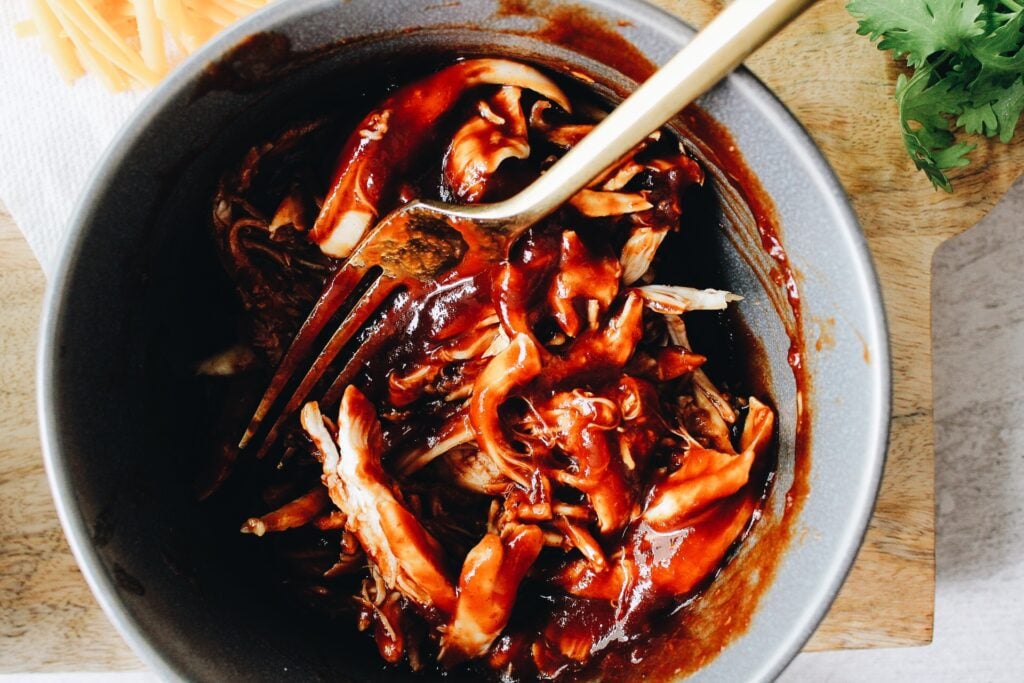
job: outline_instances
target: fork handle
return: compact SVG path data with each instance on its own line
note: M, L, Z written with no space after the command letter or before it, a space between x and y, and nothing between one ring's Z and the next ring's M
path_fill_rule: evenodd
M523 229L547 216L588 184L604 170L621 159L634 147L736 68L743 60L816 0L735 0L721 12L681 50L616 108L580 142L530 185L513 197L499 203L462 207L454 212L476 220L496 221L509 230Z

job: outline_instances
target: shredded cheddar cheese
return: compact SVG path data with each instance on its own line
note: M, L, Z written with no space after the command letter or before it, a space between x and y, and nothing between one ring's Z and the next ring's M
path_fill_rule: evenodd
M272 0L29 0L30 17L13 27L17 36L28 39L38 39L43 49L54 62L62 78L70 83L86 73L94 75L113 91L153 86L179 61L196 50L214 35L242 17L269 3Z

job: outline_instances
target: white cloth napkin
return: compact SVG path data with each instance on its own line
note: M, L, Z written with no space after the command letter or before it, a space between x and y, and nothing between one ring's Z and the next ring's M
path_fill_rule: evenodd
M111 93L94 77L86 76L71 84L64 82L35 37L19 38L14 33L15 24L30 16L25 0L0 0L0 198L23 233L45 273L49 275L56 264L66 235L69 217L97 162L117 131L145 96L144 92Z

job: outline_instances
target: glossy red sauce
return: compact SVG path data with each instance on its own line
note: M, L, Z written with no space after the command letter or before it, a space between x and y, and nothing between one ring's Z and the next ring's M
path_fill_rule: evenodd
M776 263L773 280L764 286L781 289L788 311L780 311L791 337L789 360L799 392L795 478L781 519L762 507L774 476L774 463L761 461L749 485L725 504L712 509L699 525L668 534L653 534L643 521L632 523L622 531L623 548L642 570L631 590L609 601L599 579L576 575L577 594L593 593L595 599L552 590L528 578L509 625L490 653L490 668L512 664L521 677L535 674L539 659L529 646L539 637L562 642L576 640L587 643L588 661L583 665L557 657L541 667L571 680L599 670L607 677L665 677L700 668L746 627L791 535L791 523L807 492L809 413L799 290L781 240L773 206L735 148L728 133L700 111L692 107L683 114L684 128L698 137L747 203L756 221L761 249ZM464 333L495 302L501 318L511 319L524 304L495 295L496 284L508 278L524 283L523 297L536 299L528 283L548 282L558 269L560 227L548 222L530 231L508 263L493 265L470 260L415 296L398 293L386 313L373 320L356 344L375 339L357 382L383 415L402 413L415 399L396 392L391 377L395 369L421 364L441 342ZM546 12L545 38L604 62L638 81L654 68L610 28L574 8ZM595 346L594 351L548 358L549 375L533 383L524 398L538 405L556 398L560 378L573 377L601 395L621 391L620 370ZM737 537L755 536L757 543L742 543L742 559L708 576L702 571L689 578L675 560L682 545L714 546L715 539ZM384 438L389 450L437 438L436 426L454 414L455 406L411 419L386 420ZM601 276L600 249L585 251L574 269L588 274L587 281L599 281ZM755 337L740 327L733 333L750 363L760 355ZM423 184L424 171L419 180L388 191L399 196L432 195L436 190ZM652 448L664 429L656 410L648 433L638 433L635 438ZM531 3L505 2L502 12L524 14L537 7ZM537 171L524 168L521 180L506 182L499 192L510 193ZM540 560L538 575L560 571L562 560ZM769 383L763 378L747 376L742 381L757 394ZM544 489L528 490L524 504L544 503ZM483 368L467 365L453 382L468 379ZM715 555L735 553L732 541L710 552ZM406 160L381 158L380 163L404 164ZM757 574L760 582L751 586L745 578ZM548 469L542 464L537 470L551 476L555 465ZM636 390L654 393L653 383ZM587 452L594 452L594 442L587 442Z
M795 523L810 488L812 380L804 363L806 345L798 280L785 252L782 231L774 204L744 160L729 131L695 105L682 114L682 128L690 130L716 166L723 169L754 215L763 253L777 264L770 277L762 281L766 289L783 293L782 298L771 297L791 339L788 357L798 399L792 486L784 494L785 505L781 517L767 510L753 541L743 548L742 572L725 569L699 599L700 604L686 607L660 627L645 648L615 654L605 659L600 669L605 675L660 680L687 674L704 666L747 629L763 592L768 588L782 555L792 541ZM656 66L633 49L621 50L621 36L609 24L591 16L584 22L573 22L585 35L552 40L560 45L579 48L587 56L611 66L640 83L653 73ZM552 9L546 0L502 0L503 12L544 20ZM769 385L763 351L752 333L742 332L736 335L748 358L760 363L761 371L749 377L755 385ZM558 37L562 30L551 21L543 31L548 38ZM566 14L589 15L585 9L568 5L561 10ZM747 584L743 575L758 575L761 579L754 585ZM645 651L659 651L659 657L645 657ZM865 343L865 363L871 360ZM620 55L627 55L626 65Z

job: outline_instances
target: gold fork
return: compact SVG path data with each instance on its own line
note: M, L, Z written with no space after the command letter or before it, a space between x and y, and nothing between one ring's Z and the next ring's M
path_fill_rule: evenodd
M347 308L347 313L315 358L266 432L257 454L261 458L275 442L285 421L299 409L344 348L393 295L402 290L415 297L424 285L471 258L485 264L505 258L509 247L527 228L546 217L742 62L815 0L735 0L582 140L529 186L509 199L493 204L458 206L429 201L412 201L389 214L364 236L344 264L334 273L278 366L238 446L245 449L256 437L336 313ZM337 401L364 361L372 355L389 336L378 330L347 359L320 401L327 406Z

